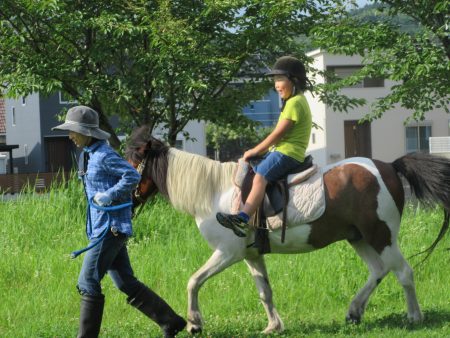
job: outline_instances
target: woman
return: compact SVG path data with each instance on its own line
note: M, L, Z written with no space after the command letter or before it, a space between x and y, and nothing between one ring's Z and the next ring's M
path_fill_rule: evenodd
M127 202L131 200L131 193L140 180L140 176L136 170L113 150L106 141L111 134L99 129L99 118L97 112L86 106L77 106L69 109L64 123L52 129L68 130L70 139L79 147L83 149L80 159L80 176L83 182L89 207L87 217L86 232L91 244L79 253L86 251L78 281L77 288L81 296L80 323L78 337L98 337L102 319L104 303L104 296L101 289L101 281L107 272L118 289L126 294L128 303L135 307L158 324L161 328L165 337L173 337L186 326L186 321L175 313L171 307L160 297L135 277L130 262L126 245L128 237L132 235L131 206L127 206ZM112 211L105 210L108 205L114 205L117 209L122 205L127 207ZM96 205L104 208L99 209Z
M251 191L242 210L237 214L217 213L216 218L221 225L232 230L238 237L246 237L246 226L250 218L262 202L267 184L279 180L301 165L305 158L305 153L309 142L312 124L312 120L309 105L303 93L307 90L308 81L303 63L296 58L289 56L283 56L277 60L272 70L265 75L273 77L275 88L281 97L282 105L280 116L275 129L258 145L244 153L243 159L248 162L252 157L264 155L263 160L254 168L255 174Z

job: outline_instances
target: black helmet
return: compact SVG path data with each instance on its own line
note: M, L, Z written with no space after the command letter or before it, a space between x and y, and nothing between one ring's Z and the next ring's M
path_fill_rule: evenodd
M301 61L294 57L290 56L283 56L278 58L274 65L272 70L265 74L266 76L283 75L287 76L290 80L294 82L297 87L303 91L307 89L307 80L306 71L305 67Z
M306 78L306 71L304 66L302 62L296 58L291 56L283 56L278 59L275 63L272 70L265 75L269 76L278 75L283 75L287 76L291 78L295 78L299 79Z

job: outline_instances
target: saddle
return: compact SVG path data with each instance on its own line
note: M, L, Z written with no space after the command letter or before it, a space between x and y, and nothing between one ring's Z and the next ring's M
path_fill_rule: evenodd
M289 201L289 187L300 183L306 180L317 172L317 166L313 164L313 158L309 154L300 165L290 172L282 179L275 182L271 182L267 185L265 196L261 204L257 210L254 217L255 237L255 242L251 245L257 248L260 254L262 254L270 252L270 245L268 235L267 218L283 212L282 223L282 229L281 242L284 243L286 227L287 209L287 205ZM244 205L251 190L255 173L252 168L257 165L261 160L261 158L253 158L249 161L250 165L241 160L239 164L240 171L237 172L234 180L236 185L241 188L241 196L242 202ZM287 180L287 175L297 174L289 182Z

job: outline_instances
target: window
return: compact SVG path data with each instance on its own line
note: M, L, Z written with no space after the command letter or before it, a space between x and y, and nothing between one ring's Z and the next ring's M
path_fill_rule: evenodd
M12 116L12 126L16 126L16 112L15 107L12 107L12 112L11 110Z
M406 153L417 152L429 153L429 138L431 135L432 129L431 125L420 125L416 126L406 126Z
M28 145L26 144L24 144L24 155L25 165L28 165L29 163L29 158Z
M62 104L68 104L79 103L77 102L79 101L75 100L69 96L67 94L60 91L59 94L59 103Z
M181 150L185 149L183 147L183 140L176 140L175 144L175 148Z
M26 97L24 96L22 96L22 106L25 106L26 104Z
M336 77L340 79L344 79L352 75L358 71L362 69L362 66L330 66L326 69L333 73ZM377 77L372 78L366 77L360 82L346 88L367 88L380 87L384 87L384 79Z

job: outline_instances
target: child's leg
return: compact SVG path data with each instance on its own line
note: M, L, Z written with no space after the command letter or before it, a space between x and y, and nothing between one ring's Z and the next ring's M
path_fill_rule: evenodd
M252 188L247 199L245 204L242 210L245 213L250 217L251 217L261 203L264 197L266 187L268 182L262 175L256 173L253 182Z

